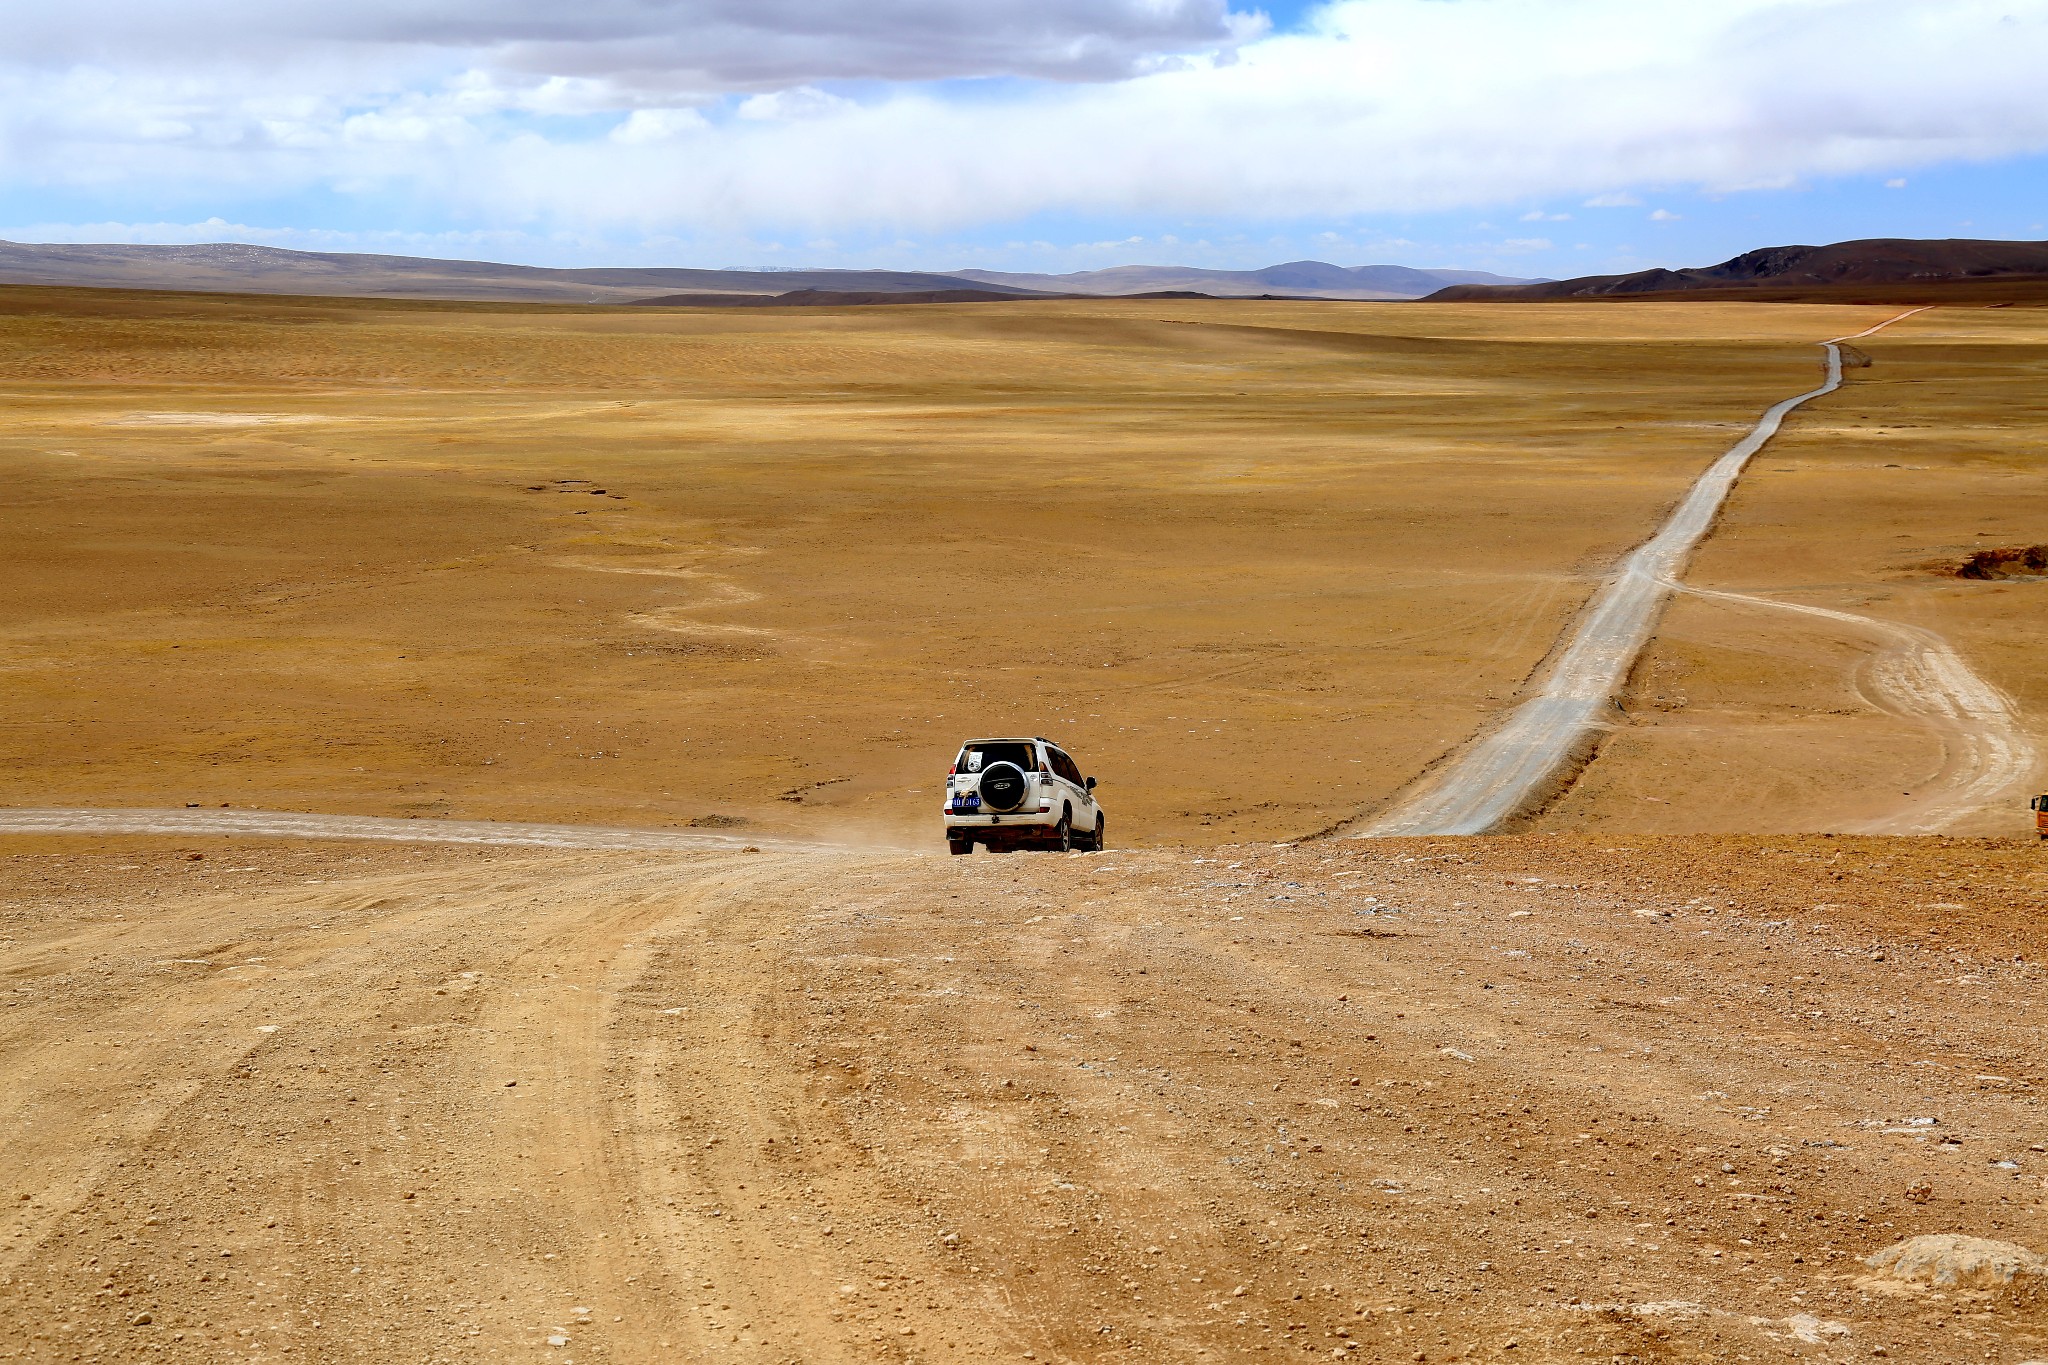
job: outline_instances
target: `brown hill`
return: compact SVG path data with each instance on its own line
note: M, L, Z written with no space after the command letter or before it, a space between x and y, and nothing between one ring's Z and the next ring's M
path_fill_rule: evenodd
M1661 269L1512 286L1457 285L1434 293L1426 301L1529 301L1603 299L1733 299L1782 302L1811 301L1895 303L1962 301L2003 302L2048 302L2048 241L1866 239L1823 246L1786 246L1755 249L1714 266L1673 270Z

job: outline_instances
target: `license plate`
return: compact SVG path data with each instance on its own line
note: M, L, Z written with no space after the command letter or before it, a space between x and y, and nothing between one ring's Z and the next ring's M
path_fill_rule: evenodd
M981 804L978 795L970 794L956 798L954 808L955 812L977 812Z

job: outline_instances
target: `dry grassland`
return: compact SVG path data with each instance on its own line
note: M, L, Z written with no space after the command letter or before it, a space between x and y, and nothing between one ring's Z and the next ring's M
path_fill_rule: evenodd
M219 805L671 825L713 819L895 841L932 839L938 775L959 737L1018 731L1058 736L1098 774L1121 841L1299 835L1370 808L1486 723L1533 671L1600 574L1764 405L1814 378L1818 338L1868 325L1883 309L1724 305L1495 307L1117 301L891 309L652 313L15 290L0 293L9 533L0 543L0 675L10 722L0 733L0 803L48 805ZM1971 541L1986 489L2017 529L2028 511L1991 404L2040 362L2038 313L1930 314L1874 347L1880 365L1794 432L1793 468L1748 493L1704 568L1730 581L1824 578L1855 598L1911 578L1904 565ZM1723 826L1767 792L1808 812L1852 807L1873 775L1921 761L1870 751L1871 724L1808 727L1846 781L1739 782L1632 733L1583 818L1646 823L1639 787L1695 783ZM1988 640L2037 596L2028 585L1913 588L1912 603ZM1733 686L1728 710L1777 716L1780 669L1684 662ZM1841 646L1788 684L1838 696ZM1861 477L1872 525L1827 526ZM2018 643L1984 661L2010 687L2022 671Z

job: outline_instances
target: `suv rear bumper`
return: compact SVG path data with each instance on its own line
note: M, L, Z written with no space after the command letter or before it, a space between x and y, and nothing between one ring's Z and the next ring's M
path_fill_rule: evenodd
M1048 831L1057 825L1062 815L1057 811L1024 811L1001 813L956 813L949 810L943 813L947 831L974 831L994 829L1028 828Z

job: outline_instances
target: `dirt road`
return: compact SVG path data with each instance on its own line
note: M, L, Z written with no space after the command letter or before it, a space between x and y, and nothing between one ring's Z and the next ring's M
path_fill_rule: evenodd
M1483 833L1548 800L1597 744L1602 712L1609 706L1647 642L1678 575L1751 458L1769 442L1793 409L1838 390L1843 379L1839 343L1866 337L1925 308L1916 308L1855 334L1825 341L1826 377L1822 386L1772 405L1742 440L1712 463L1653 537L1624 558L1572 629L1569 640L1537 692L1455 758L1426 775L1389 810L1364 823L1361 836Z
M746 838L693 831L663 831L501 821L426 820L274 811L183 809L0 808L0 834L149 834L363 840L414 843L597 850L685 851L719 849L736 851L750 845L794 849L824 847L803 840Z
M1794 613L1841 625L1882 643L1863 671L1862 693L1872 705L1918 721L1934 734L1941 746L1941 768L1892 814L1851 827L1847 832L1865 834L1923 834L1947 831L1981 813L2019 810L2038 764L2038 750L2011 699L1981 675L1945 639L1926 629L1835 610L1759 596L1679 586L1679 590L1710 599Z
M1911 1233L1960 1230L2048 1249L2041 988L2048 886L2028 845L1935 840L1401 840L1067 857L588 851L106 838L14 838L0 872L0 1359L689 1361L1232 1360L1267 1352L1373 1360L1869 1360L2015 1360L2048 1354L2048 1298L1915 1290L1869 1279L1858 1258Z

